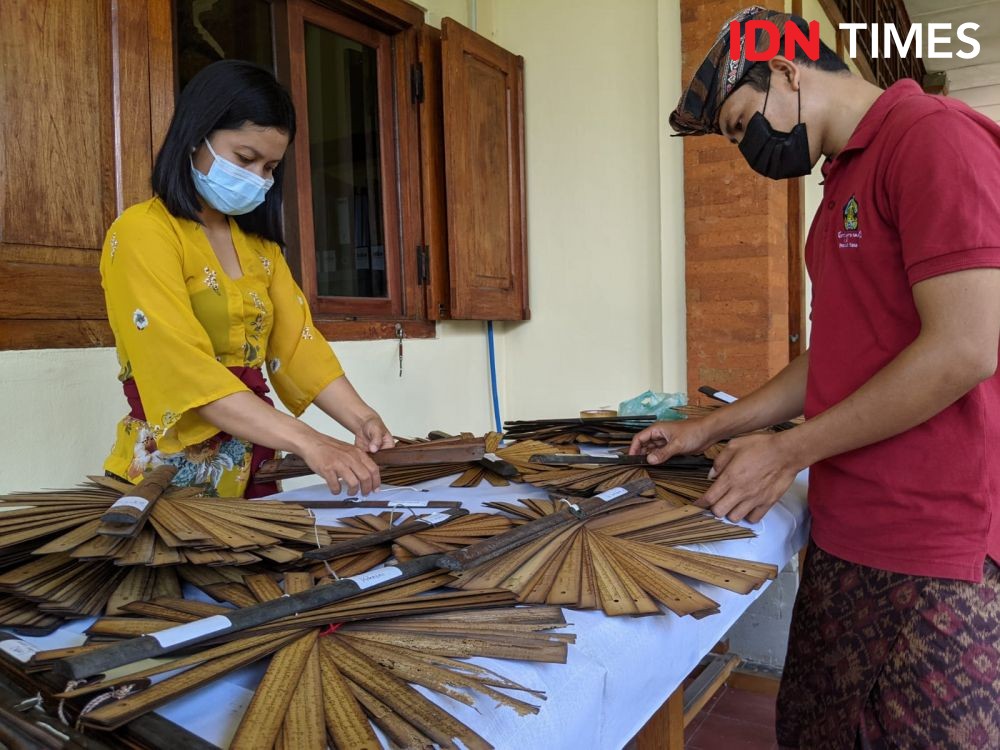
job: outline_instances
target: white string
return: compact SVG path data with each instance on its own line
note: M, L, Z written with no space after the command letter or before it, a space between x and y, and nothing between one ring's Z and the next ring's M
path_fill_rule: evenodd
M128 683L116 688L112 688L108 691L97 696L87 703L80 712L75 727L76 731L82 731L83 727L82 722L85 715L98 708L107 702L120 700L128 696L138 688L138 683Z
M70 722L65 712L65 708L66 698L61 699L57 707L57 715L64 725L70 726ZM72 680L68 681L63 692L69 692L86 683L87 679L81 679L79 680Z
M314 518L314 524L313 528L315 541L317 550L323 548L318 535L318 525L315 514L310 511L310 515ZM322 559L322 562L326 570L335 581L341 580L333 568L331 567L326 559Z

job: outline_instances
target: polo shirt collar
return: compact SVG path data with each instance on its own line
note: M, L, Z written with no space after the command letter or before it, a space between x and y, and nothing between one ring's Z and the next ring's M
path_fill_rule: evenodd
M832 167L834 161L851 151L862 150L868 146L880 129L890 111L903 99L924 93L918 82L911 79L902 79L891 86L880 95L862 118L843 149L838 154L835 160L826 159L822 167L824 178Z

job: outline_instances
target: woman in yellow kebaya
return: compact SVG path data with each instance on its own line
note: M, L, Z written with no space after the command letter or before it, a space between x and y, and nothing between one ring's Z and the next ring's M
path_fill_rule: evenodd
M110 324L114 333L122 383L131 411L118 425L115 443L104 469L136 483L148 468L167 462L178 467L174 484L199 485L224 496L260 496L277 488L249 481L257 465L277 449L295 452L337 492L344 481L351 492L369 493L379 485L378 469L368 454L393 444L391 435L378 414L359 397L324 337L314 328L307 304L283 257L281 218L283 158L295 132L295 115L290 96L268 71L244 61L221 61L205 68L185 87L153 171L154 198L128 208L108 229L100 266ZM273 408L260 367L266 363L271 384L284 405L297 417L313 402L357 437L354 445L334 439Z

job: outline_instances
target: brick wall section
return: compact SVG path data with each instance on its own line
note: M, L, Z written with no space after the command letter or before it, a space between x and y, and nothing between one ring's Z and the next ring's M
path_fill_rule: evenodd
M788 339L787 184L761 177L750 169L737 148L719 135L685 138L685 201L688 392L693 402L706 400L696 392L700 385L711 385L737 395L745 395L782 369L788 363ZM727 18L750 1L746 0L681 0L683 79L685 86ZM783 2L757 0L758 4L783 10Z

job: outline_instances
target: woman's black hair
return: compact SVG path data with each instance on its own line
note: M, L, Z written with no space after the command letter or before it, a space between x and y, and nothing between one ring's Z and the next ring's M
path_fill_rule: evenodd
M191 174L191 154L214 130L237 129L248 123L263 127L272 127L287 133L291 144L296 128L294 107L289 93L267 69L246 61L222 60L206 66L193 77L181 93L167 134L155 162L152 177L152 188L173 215L199 222L200 201ZM263 204L247 214L233 217L241 229L283 245L282 218L282 181L285 166L283 160L273 171L274 185L268 190Z

